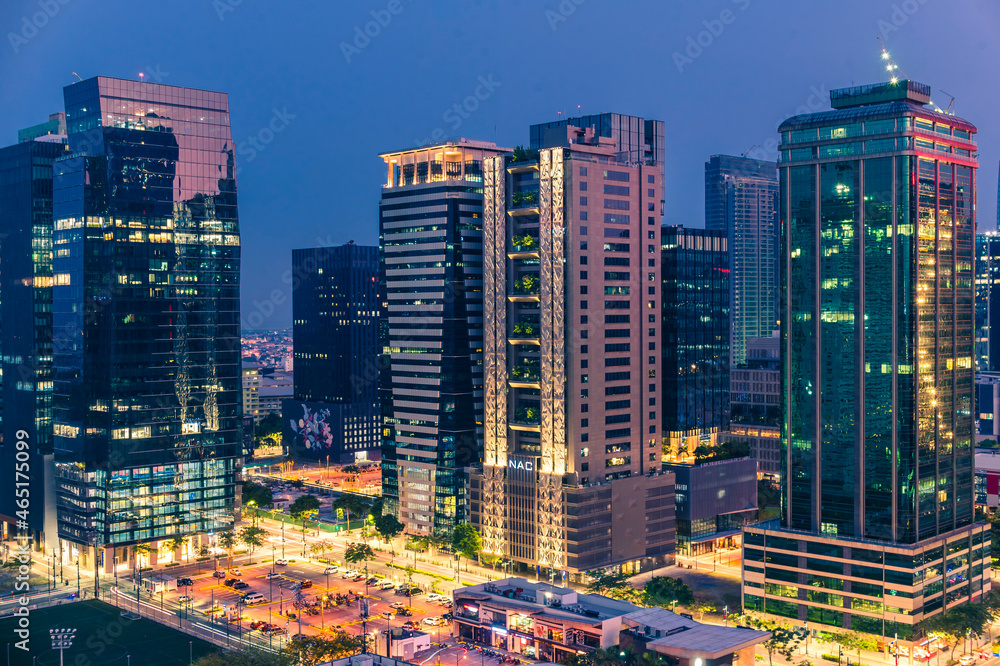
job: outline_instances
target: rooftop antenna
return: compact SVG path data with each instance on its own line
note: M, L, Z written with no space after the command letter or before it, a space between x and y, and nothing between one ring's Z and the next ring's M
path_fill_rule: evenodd
M72 73L78 80L78 81L83 82L83 80L74 70Z
M755 144L748 149L744 152L742 153L742 157L746 158L750 158L750 153L752 153L754 149L759 147L759 144Z
M902 72L899 72L899 67L892 58L885 46L881 36L877 36L877 38L881 47L881 58L885 65L890 77L890 83L894 84L898 82Z

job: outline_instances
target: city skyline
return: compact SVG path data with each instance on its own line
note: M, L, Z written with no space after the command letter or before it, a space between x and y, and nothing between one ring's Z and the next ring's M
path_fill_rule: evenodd
M295 247L377 242L377 185L383 165L377 154L433 140L435 133L528 146L530 125L612 110L665 120L665 222L700 228L704 223L701 165L713 154L777 158L776 127L787 115L824 108L831 88L886 79L875 37L880 34L908 78L937 82L957 98L953 111L983 120L980 229L994 229L999 145L988 125L1000 91L978 84L995 73L1000 51L989 30L1000 18L1000 7L981 1L964 2L962 13L936 3L850 2L829 13L818 5L799 4L778 14L747 0L667 8L653 3L633 3L623 8L598 2L528 5L513 13L492 2L422 5L402 2L394 15L382 5L317 7L275 17L265 7L227 1L178 3L177 13L200 18L185 27L207 52L177 51L168 31L171 21L134 26L124 5L107 4L107 13L89 13L73 2L62 7L31 39L25 38L38 2L11 2L0 9L0 26L5 26L0 76L19 92L19 103L0 108L0 125L10 128L7 144L15 142L14 130L42 123L59 108L58 85L99 74L179 85L230 92L241 185L246 259L258 269L245 280L242 311L244 328L287 328L291 321L288 251ZM526 57L501 58L495 38L516 34L537 44L532 58L551 61L586 41L627 26L634 36L617 47L615 57L584 53L571 69L614 82L601 88L589 85L590 76L564 75L557 69L524 67ZM105 30L118 36L114 50L70 48L71 35ZM312 215L330 178L342 186L336 219ZM290 44L280 51L253 47L253 35ZM924 48L941 34L963 35L941 51ZM638 58L663 68L651 78L644 68L619 67ZM428 46L421 37L429 30L454 36ZM392 100L407 98L407 119L400 123ZM935 87L932 98L945 109L951 98ZM272 239L271 221L284 220L286 232ZM408 67L396 67L398 53L415 53ZM372 79L389 93L369 92ZM349 158L329 162L330 153Z

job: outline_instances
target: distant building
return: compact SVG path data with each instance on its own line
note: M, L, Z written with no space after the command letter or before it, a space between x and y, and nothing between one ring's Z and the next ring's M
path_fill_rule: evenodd
M640 653L651 653L653 657L678 666L754 666L754 647L770 638L770 632L700 623L662 608L643 608L633 604L548 583L530 581L523 578L506 578L453 590L453 636L519 654L529 659L552 663L562 663L571 656L618 647Z
M975 405L974 414L976 430L975 437L977 443L989 440L996 441L1000 436L1000 372L977 372L975 376Z
M677 554L689 557L712 553L721 548L736 548L742 544L742 528L757 518L757 461L750 457L693 464L665 463L664 468L673 472L676 478Z
M994 449L977 449L975 456L975 502L977 506L992 508L1000 507L1000 450Z
M259 411L262 418L269 415L282 413L282 406L283 400L294 398L294 374L278 368L261 368L260 388L258 392L259 400Z
M746 360L746 342L748 338L768 336L777 324L778 300L778 194L779 190L777 165L773 162L723 155L713 155L705 165L705 229L726 233L730 258L730 315L731 329L730 350L732 366L742 365Z
M729 323L730 301L730 255L725 232L665 225L661 230L660 251L662 274L661 347L663 392L662 411L663 446L669 458L690 456L698 445L716 443L718 433L726 431L730 420L730 330Z
M746 339L746 361L739 367L731 369L731 392L730 399L731 419L729 431L731 440L745 441L750 445L750 455L758 461L758 473L774 478L780 476L781 463L780 346L780 334L776 330L771 337L752 337Z
M260 398L261 376L262 366L258 363L247 361L242 361L242 409L244 417L251 416L255 423L260 421L264 415L260 409Z
M396 626L384 631L379 631L376 637L374 647L376 654L386 654L394 658L402 660L413 660L416 654L431 649L431 636L424 631L414 630ZM377 620L371 623L376 624Z
M36 141L46 142L65 143L67 133L66 116L64 112L57 112L49 115L48 121L18 131L18 142L22 143Z
M975 348L976 370L980 372L1000 372L1000 234L994 230L976 234L975 285Z

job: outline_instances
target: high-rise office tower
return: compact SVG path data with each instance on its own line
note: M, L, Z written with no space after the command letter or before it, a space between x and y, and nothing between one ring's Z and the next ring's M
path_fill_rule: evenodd
M389 168L380 203L380 231L382 307L380 326L382 353L380 389L383 424L383 492L385 511L397 515L409 534L448 534L456 523L468 521L467 468L481 458L482 424L477 418L483 410L483 285L482 249L483 163L487 158L507 152L492 143L462 139L423 147L381 154Z
M292 274L297 286L293 293L293 301L294 397L282 403L283 423L286 429L286 444L294 458L340 462L374 459L380 457L381 433L378 388L378 305L379 248L374 246L359 246L352 242L341 246L292 250Z
M587 128L549 129L539 150L486 159L483 220L484 273L485 428L483 469L470 479L474 522L481 529L484 551L553 578L581 577L583 571L623 564L631 571L661 565L674 549L673 475L661 473L659 348L660 265L659 226L662 167L619 160L619 145Z
M22 142L0 150L0 228L4 232L0 248L0 320L3 334L1 414L5 415L0 432L0 467L6 480L0 498L0 519L12 527L22 518L33 536L33 546L52 548L57 544L52 426L53 339L52 324L52 177L54 161L66 153L65 135L37 132ZM17 501L23 497L30 498L28 509Z
M130 562L130 544L153 543L152 561L182 557L182 552L158 553L155 543L174 537L199 535L184 547L189 551L207 543L207 534L231 526L238 508L237 479L241 458L240 239L237 206L234 155L227 94L97 76L64 88L70 155L55 162L53 218L54 433L61 556L70 563L79 555L82 566L107 571Z
M1000 372L1000 234L996 231L988 231L976 235L975 286L975 369L980 372Z
M751 456L757 460L759 473L775 478L781 475L781 445L780 334L776 331L771 337L751 337L746 340L747 359L741 368L731 368L730 421L729 431L733 438L748 443Z
M715 442L715 435L726 430L729 424L730 362L730 254L726 232L664 225L661 231L662 301L662 367L663 397L662 414L663 440L670 459L686 458L702 443Z
M738 368L746 362L746 338L768 336L776 328L778 300L778 188L776 163L741 157L714 155L705 164L705 229L724 232L728 239L731 269L730 279L731 365Z
M912 80L831 90L833 110L791 117L781 124L781 216L784 221L781 313L783 438L781 523L746 529L744 541L744 604L748 610L907 640L914 638L914 623L989 591L989 526L973 523L973 251L975 220L976 128L968 121L927 108L931 88Z

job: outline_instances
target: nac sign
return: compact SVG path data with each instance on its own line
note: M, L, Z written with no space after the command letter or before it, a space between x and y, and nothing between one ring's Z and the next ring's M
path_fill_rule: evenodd
M508 464L509 468L519 470L529 471L527 472L533 471L533 461L513 460L509 460Z

